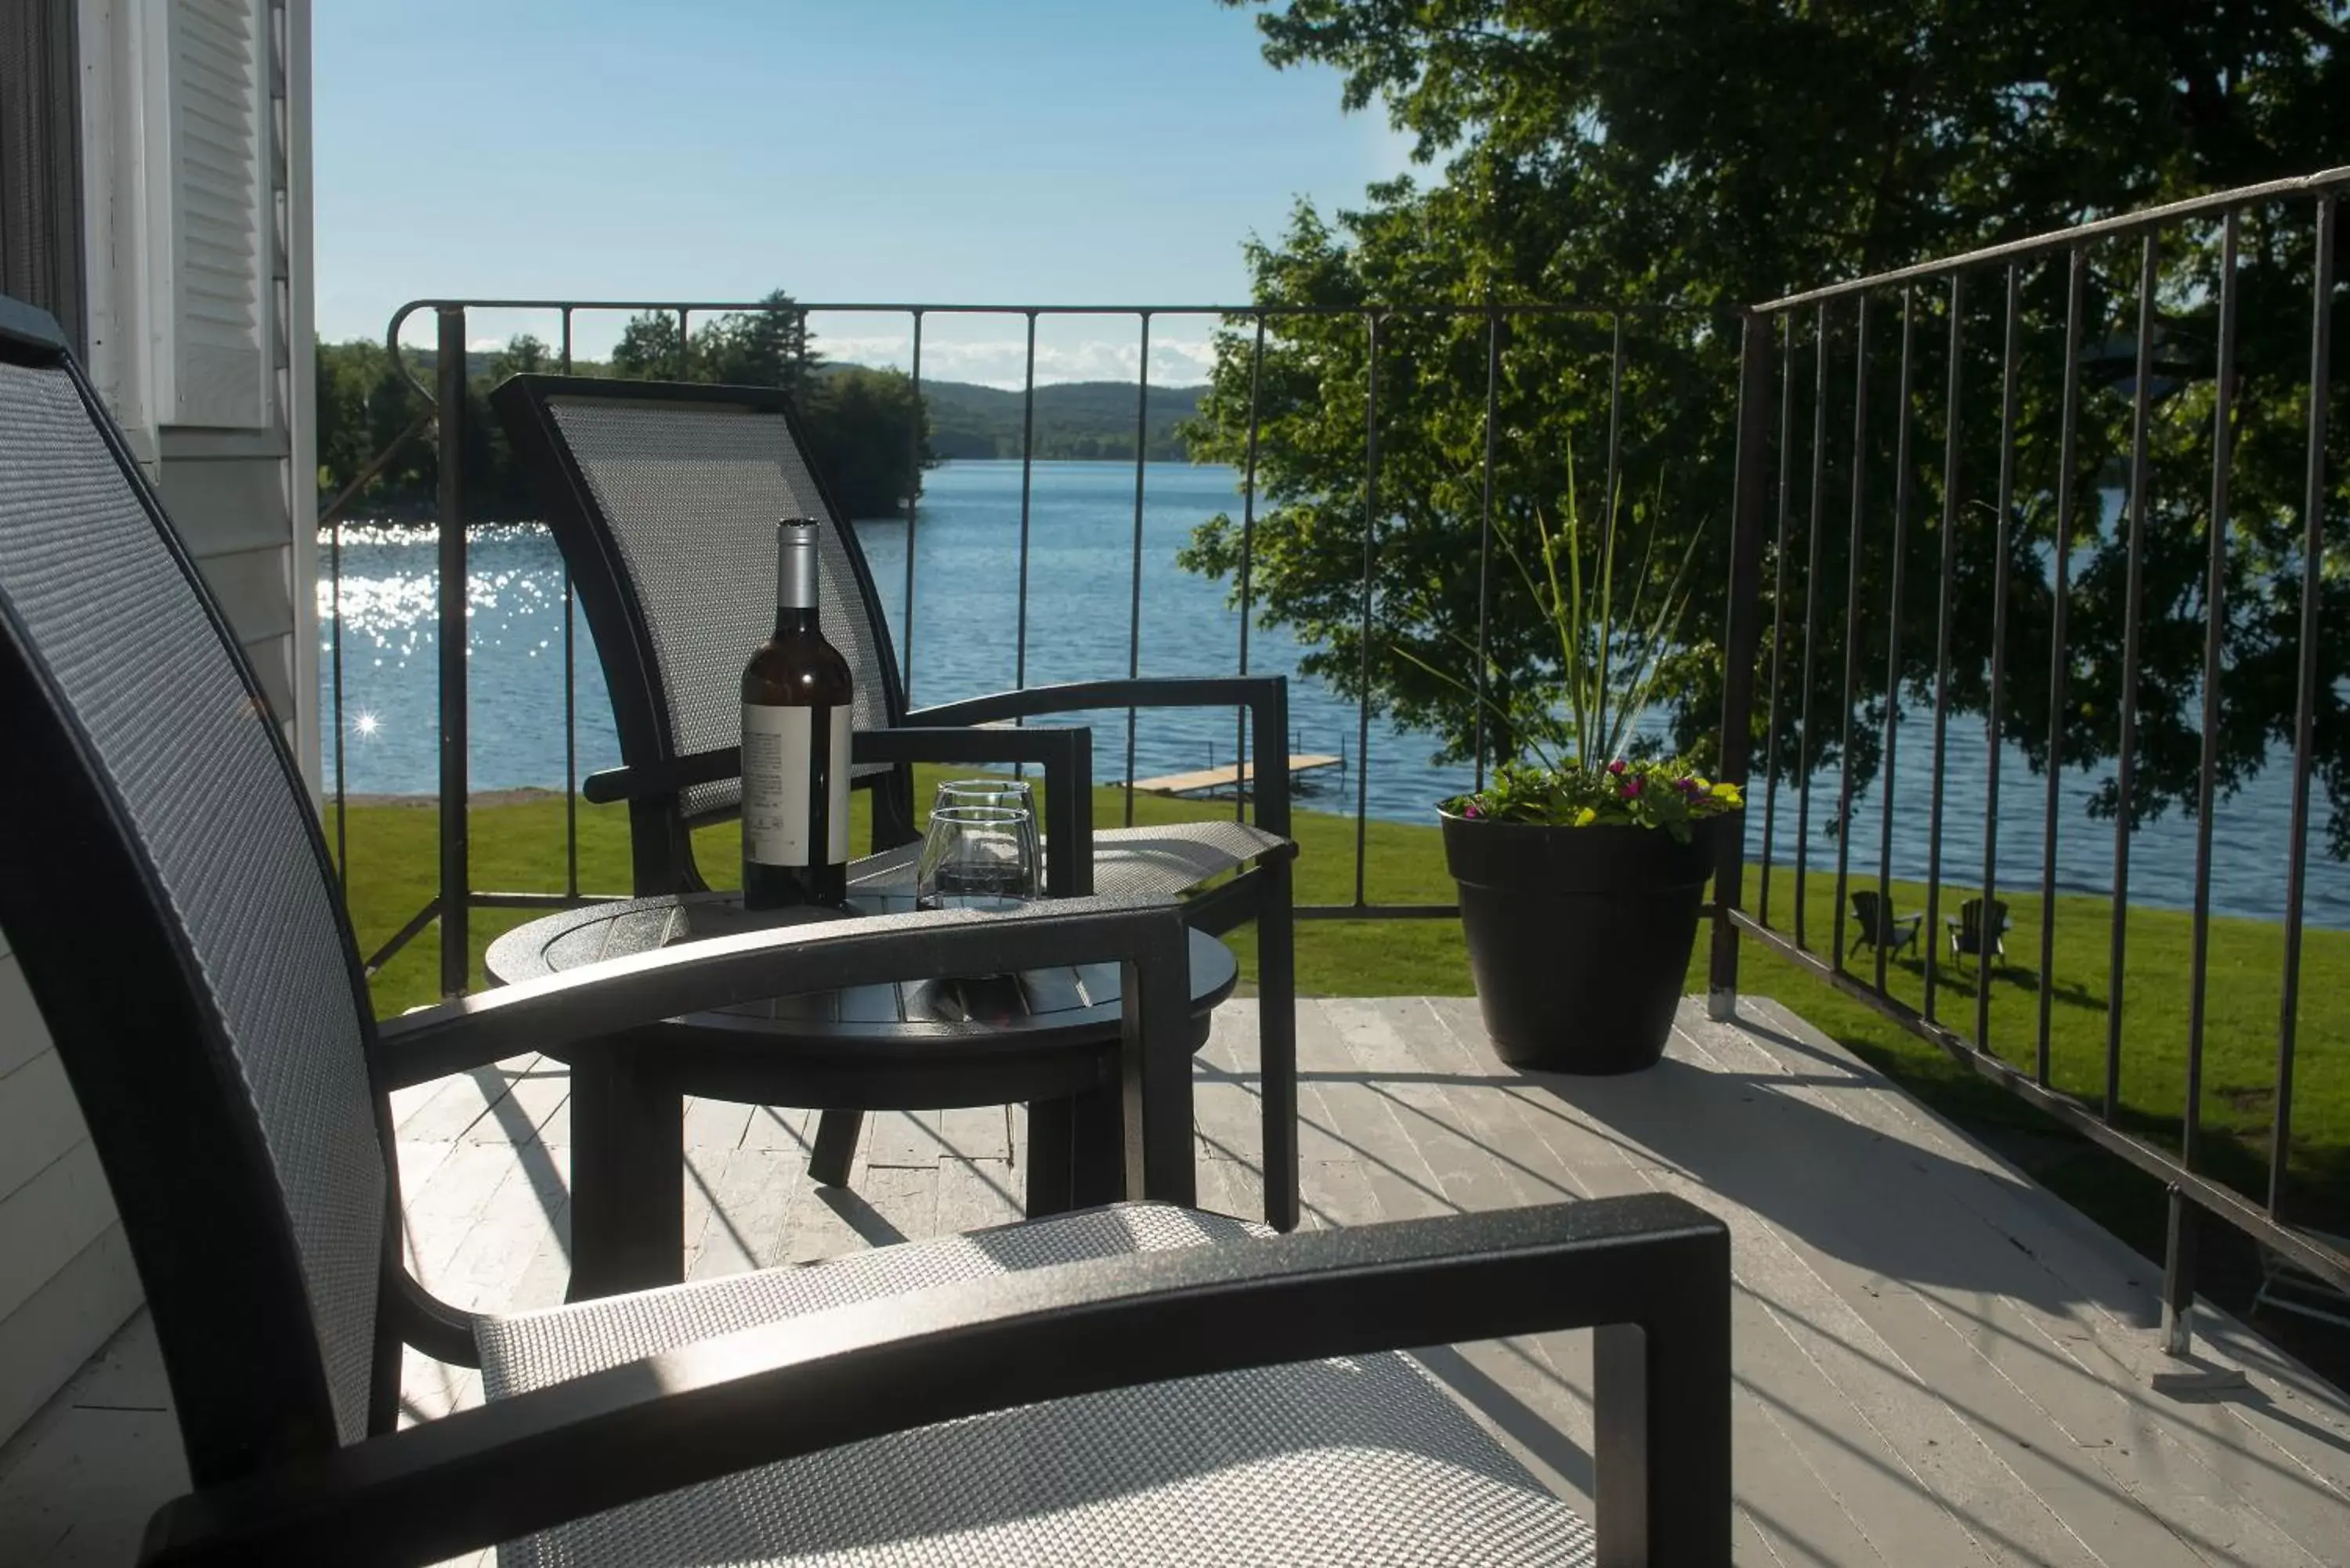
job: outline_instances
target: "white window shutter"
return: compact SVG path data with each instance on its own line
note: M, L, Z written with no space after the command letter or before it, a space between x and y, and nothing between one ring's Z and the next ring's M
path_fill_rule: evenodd
M249 430L272 425L275 199L267 171L272 131L267 0L174 0L169 5L161 101L159 128L169 142L166 160L149 170L150 194L168 201L169 306L155 348L165 392L158 410L164 424Z

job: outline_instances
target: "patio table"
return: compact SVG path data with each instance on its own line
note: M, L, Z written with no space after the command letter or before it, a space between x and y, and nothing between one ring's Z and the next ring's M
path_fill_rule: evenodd
M1117 965L1083 965L989 978L931 980L809 993L673 1019L554 1054L571 1067L571 1301L681 1282L683 1260L681 1137L684 1096L827 1110L919 1110L1027 1102L1026 1210L1031 1217L1134 1195L1123 1191L1120 977ZM533 920L497 938L484 959L492 983L508 984L681 942L804 922L912 909L910 887L855 888L845 912L806 909L745 912L736 893L674 895L599 904ZM1224 944L1196 930L1190 935L1193 1052L1206 1043L1211 1012L1235 989L1237 963ZM1146 1107L1144 1137L1191 1138L1189 1104ZM833 1148L819 1136L810 1167L819 1183L845 1183L854 1148Z

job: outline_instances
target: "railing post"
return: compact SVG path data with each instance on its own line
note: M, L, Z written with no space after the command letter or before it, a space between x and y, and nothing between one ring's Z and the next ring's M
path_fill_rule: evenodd
M2165 1262L2162 1292L2161 1343L2164 1353L2172 1357L2187 1357L2190 1352L2192 1311L2197 1269L2200 1212L2178 1185L2168 1186Z
M1771 405L1768 321L1750 312L1743 319L1731 549L1724 618L1723 711L1719 776L1743 788L1749 780L1755 659L1759 646L1759 583L1761 545L1767 500L1766 468ZM1735 830L1725 835L1717 861L1713 900L1715 911L1709 981L1709 1016L1724 1023L1735 1018L1740 945L1733 915L1742 906L1745 845L1742 815Z
M463 451L466 386L466 312L463 306L442 306L437 310L436 400L438 618L439 790L441 981L444 996L464 992L470 977L469 924L467 646L467 556L463 511Z

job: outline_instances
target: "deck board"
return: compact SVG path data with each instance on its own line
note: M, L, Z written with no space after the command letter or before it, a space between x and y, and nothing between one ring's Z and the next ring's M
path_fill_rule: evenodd
M1734 1028L1708 1023L1690 1005L1664 1066L1623 1079L1578 1080L1512 1072L1495 1059L1471 999L1307 1000L1299 1012L1304 1210L1314 1227L1643 1190L1676 1191L1723 1216L1733 1236L1737 1560L1777 1565L2070 1564L2126 1568L2213 1563L2288 1568L2350 1560L2350 1403L2220 1314L2199 1307L2199 1353L2247 1372L2251 1387L2234 1397L2168 1397L2149 1387L2158 1271L1781 1008L1750 1000ZM992 1107L869 1116L844 1192L806 1180L812 1112L689 1101L683 1119L689 1273L699 1279L1017 1219L1024 1179L1022 1116ZM478 1309L527 1310L558 1302L567 1278L568 1084L560 1065L527 1056L403 1094L395 1101L410 1256L434 1290ZM0 1457L0 1561L40 1565L125 1563L145 1509L182 1480L151 1334L140 1319ZM1587 1506L1592 1423L1589 1334L1566 1333L1430 1352L1430 1372L1564 1497ZM1201 1204L1257 1218L1263 1196L1254 1001L1220 1009L1195 1081ZM409 1356L404 1402L414 1419L479 1402L479 1376Z

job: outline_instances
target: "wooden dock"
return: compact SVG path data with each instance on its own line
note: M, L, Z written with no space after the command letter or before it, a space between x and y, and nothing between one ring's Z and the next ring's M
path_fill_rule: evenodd
M1144 792L1178 795L1226 787L1246 788L1253 780L1253 762L1243 761L1236 764L1227 764L1136 780L1132 787ZM1313 753L1291 753L1287 764L1292 781L1304 774L1345 764L1345 759L1339 755Z

